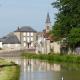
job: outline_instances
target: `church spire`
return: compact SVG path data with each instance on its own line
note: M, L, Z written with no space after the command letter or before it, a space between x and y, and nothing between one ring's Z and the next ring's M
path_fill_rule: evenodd
M47 13L46 23L51 23L49 13Z
M45 28L47 34L51 29L51 23L49 13L47 13L47 19L46 17Z

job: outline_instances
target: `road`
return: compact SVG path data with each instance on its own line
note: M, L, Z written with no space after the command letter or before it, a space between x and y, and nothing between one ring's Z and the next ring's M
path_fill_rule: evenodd
M8 51L0 51L0 57L20 57L23 52L35 52L35 49L27 49L25 50L20 50Z
M4 52L0 52L0 57L19 57L21 55L22 51L8 51Z

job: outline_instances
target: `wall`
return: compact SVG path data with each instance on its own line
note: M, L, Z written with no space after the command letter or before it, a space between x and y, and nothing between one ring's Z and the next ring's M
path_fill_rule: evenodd
M20 44L3 44L3 49L11 49L20 50L21 49Z
M0 42L0 48L2 48L2 42Z
M58 42L53 42L51 45L52 48L54 53L60 53L60 43Z
M39 37L37 43L36 49L36 53L39 53L46 54L50 53L50 40L45 39L47 38Z

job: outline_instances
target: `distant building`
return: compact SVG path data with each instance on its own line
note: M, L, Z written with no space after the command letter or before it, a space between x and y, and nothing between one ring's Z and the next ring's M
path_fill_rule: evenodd
M51 29L51 23L49 13L47 13L47 16L45 24L45 30L44 30L47 34Z
M48 33L49 33L51 29L51 25L49 13L48 12L45 24L45 30L44 28L43 32L40 32L37 34L38 38L36 48L36 53L42 53L46 54L50 53L50 41Z
M15 31L14 32L14 36L15 34L21 43L21 47L24 48L35 48L35 43L36 39L37 31L32 28L29 26L22 26L21 28L17 27L19 28Z
M12 33L9 34L4 37L0 39L2 44L1 47L1 48L6 49L20 49L20 42L16 36Z
M29 26L25 26L19 27L13 32L12 32L5 36L0 39L0 48L7 49L27 49L36 50L36 53L40 53L47 54L53 51L55 53L60 53L61 51L61 46L60 42L56 42L55 43L54 38L52 34L50 34L51 29L52 30L50 18L49 13L47 13L47 17L45 23L45 28L42 32L38 32ZM79 50L80 49L76 50L79 51Z
M13 32L12 32L5 36L0 39L0 48L7 49L28 49L26 48L30 49L34 49L35 47L35 43L37 36L36 38L37 31L36 31L30 27L28 26L24 26L20 28L18 26L17 30L16 30Z

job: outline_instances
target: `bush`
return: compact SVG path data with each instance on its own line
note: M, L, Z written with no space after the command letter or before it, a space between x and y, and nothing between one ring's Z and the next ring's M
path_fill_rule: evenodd
M80 63L80 56L72 55L67 55L53 54L39 54L27 53L23 53L22 56L29 59L35 59L46 60L50 62L62 62L75 63Z

